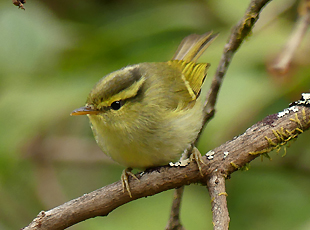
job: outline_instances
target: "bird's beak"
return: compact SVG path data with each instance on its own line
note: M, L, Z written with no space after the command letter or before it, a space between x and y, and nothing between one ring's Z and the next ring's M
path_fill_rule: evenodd
M86 114L97 115L99 112L99 110L97 110L90 106L85 106L81 107L73 111L72 111L70 115L72 116L73 115L88 115Z

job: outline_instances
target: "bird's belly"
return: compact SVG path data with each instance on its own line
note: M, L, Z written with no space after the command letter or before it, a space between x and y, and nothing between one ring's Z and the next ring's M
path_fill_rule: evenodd
M105 154L109 156L115 161L122 165L127 167L143 169L151 167L166 165L170 162L176 161L180 158L182 154L182 150L178 151L173 151L170 146L164 146L162 143L161 146L149 143L145 146L138 141L127 142L126 137L121 137L121 135L116 136L110 135L109 138L103 138L102 135L95 135L98 144ZM109 142L109 144L106 143Z

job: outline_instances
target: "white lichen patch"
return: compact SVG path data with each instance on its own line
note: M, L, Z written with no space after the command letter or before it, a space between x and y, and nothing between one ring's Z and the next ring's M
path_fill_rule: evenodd
M293 112L298 112L298 107L297 106L293 106L288 108L287 108L280 112L279 112L277 116L279 117L279 118L284 116L284 115L288 114L292 111Z
M226 151L224 153L224 157L225 159L228 155L229 153L230 152Z
M190 159L188 158L186 159L182 159L177 162L174 163L172 162L169 163L169 166L173 167L177 167L179 166L183 167L188 165L190 163Z
M302 98L305 100L310 100L310 93L302 93Z
M296 101L291 103L290 106L301 105L301 106L305 106L309 107L310 105L310 93L302 93L302 96L300 100Z
M212 160L214 157L215 152L211 150L210 151L206 153L206 156L208 160Z

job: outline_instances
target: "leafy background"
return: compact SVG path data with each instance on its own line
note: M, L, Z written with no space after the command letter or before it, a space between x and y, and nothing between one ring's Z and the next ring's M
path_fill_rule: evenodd
M153 1L98 0L80 1L66 0L27 1L26 10L19 10L8 0L0 0L0 203L0 230L17 229L25 226L42 210L47 210L103 186L119 180L123 167L109 160L96 146L86 117L69 117L70 112L85 103L89 91L101 77L124 66L141 62L169 61L182 38L192 33L202 33L212 30L221 34L199 61L212 63L207 82L204 87L204 94L208 89L211 79L214 74L225 43L232 27L244 14L248 1L237 0L233 2L228 0L210 1L205 0ZM291 32L297 17L297 2L291 0L271 1L264 10L252 34L244 43L234 58L223 84L219 97L216 116L207 127L199 144L200 151L204 153L242 133L250 126L269 114L283 110L292 101L299 99L300 93L309 91L310 60L310 41L306 38L296 53L292 67L287 74L280 76L270 71L270 64L283 47ZM262 162L258 159L251 163L251 170L235 172L227 182L228 204L231 220L230 229L310 229L310 176L310 150L309 133L305 133L289 148L286 156L282 158L283 151L271 153L272 162L265 158ZM157 195L131 202L117 209L106 217L98 217L78 224L69 229L163 229L168 219L173 191L168 191ZM206 188L199 185L186 186L182 210L182 222L187 229L212 229L210 201Z

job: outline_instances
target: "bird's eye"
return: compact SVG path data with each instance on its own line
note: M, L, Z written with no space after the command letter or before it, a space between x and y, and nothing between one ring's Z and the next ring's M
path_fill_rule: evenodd
M121 108L122 104L122 102L120 101L115 101L111 104L111 108L114 110L119 110Z

